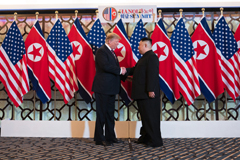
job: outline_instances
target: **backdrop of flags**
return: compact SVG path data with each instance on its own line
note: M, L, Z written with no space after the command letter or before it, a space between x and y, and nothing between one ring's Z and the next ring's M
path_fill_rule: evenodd
M48 102L51 98L51 89L48 66L48 58L46 42L42 31L38 21L36 21L33 26L26 39L25 44L27 56L27 63L29 78L31 81L33 85L33 90L35 90L38 96L43 103Z
M224 88L221 76L221 69L218 60L219 56L218 56L215 44L213 39L212 34L208 25L205 17L203 17L197 27L194 33L191 38L192 38L194 49L196 53L197 57L196 56L197 68L199 75L199 81L202 94L203 94L209 103L213 101L217 98L217 96L224 92Z
M129 68L133 67L136 63L133 57L131 46L126 33L122 20L120 19L117 23L113 30L113 32L119 35L121 39L119 42L119 44L115 50L114 51L119 61L120 66L123 67ZM121 83L121 87L120 94L119 94L123 100L124 100L127 105L132 101L130 97L131 97L131 92L132 86L131 82L127 81L123 82L123 80Z
M10 27L0 48L0 56L1 60L0 69L0 80L5 87L8 95L16 107L23 102L23 95L29 91L29 84L28 75L33 84L33 88L43 103L48 101L51 97L49 76L54 81L56 86L64 98L65 104L74 96L74 92L78 90L78 79L81 95L87 103L91 101L92 96L91 85L91 81L95 74L94 59L94 54L98 48L105 43L105 33L99 19L96 20L87 36L85 34L77 18L70 32L68 38L59 20L57 20L50 33L46 43L38 21L34 25L29 34L25 42L25 47L23 39L15 21ZM184 25L183 19L180 18L172 35L170 42L163 24L162 19L158 21L151 37L153 41L153 51L158 55L160 63L160 71L159 73L161 88L168 98L172 103L179 98L179 90L189 105L193 103L195 98L201 93L199 88L209 102L212 102L217 96L223 92L223 87L234 100L239 96L240 92L240 27L237 28L234 37L223 16L221 16L216 25L212 36L205 18L202 18L191 39ZM138 44L141 38L147 36L141 19L137 24L129 41L121 18L116 25L113 31L121 37L120 43L115 52L119 60L120 66L129 67L133 67L137 61L141 56L138 51ZM131 100L131 82L123 82L120 96L128 104Z
M3 84L4 85L8 95L10 99L17 108L23 101L23 95L25 95L29 90L29 81L27 69L27 59L25 50L24 41L15 21L14 21L10 27L2 44L0 48L0 80Z
M74 92L78 90L77 81L76 76L74 55L72 54L73 50L72 49L71 44L59 19L58 19L54 25L47 39L48 52L49 64L49 69L50 77L55 83L55 85L59 91L63 96L65 104L66 103L68 103L74 96Z
M161 89L167 97L172 104L178 99L180 98L179 87L178 88L177 75L175 65L175 58L173 54L173 50L169 39L166 31L163 24L162 18L161 17L156 25L151 37L153 46L152 45L152 50L158 55L159 61L159 75L160 87Z
M81 96L85 101L87 103L91 102L92 97L93 93L91 89L92 89L92 85L96 71L95 68L95 64L92 49L89 43L85 33L80 23L78 18L76 18L72 27L68 35L68 36L73 48L73 54L75 58L76 71L77 77L78 82L79 92Z
M238 55L237 51L238 51L237 43L230 29L223 16L221 16L218 21L214 29L213 36L217 49L217 51L220 57L220 62L223 84L224 82L224 87L235 102L236 97L240 96L239 95L240 89L239 70Z
M180 18L171 37L171 43L173 48L173 52L176 60L175 66L177 71L177 78L179 86L180 91L183 96L186 100L187 104L190 105L194 102L195 98L199 96L201 94L200 89L197 70L196 69L196 56L193 48L192 41L185 26L182 18Z

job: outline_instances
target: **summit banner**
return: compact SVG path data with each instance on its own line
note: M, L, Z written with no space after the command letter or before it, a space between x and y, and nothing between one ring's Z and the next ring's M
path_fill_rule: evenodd
M112 6L114 7L108 6L99 6L98 8L99 14L99 18L102 23L115 23L121 18L123 22L131 22L129 23L137 22L139 19L139 10L141 14L140 15L144 23L145 22L156 22L157 20L157 6L155 5L143 5L145 6L139 5L135 5L131 6L131 5L129 6ZM120 13L117 12L120 11Z

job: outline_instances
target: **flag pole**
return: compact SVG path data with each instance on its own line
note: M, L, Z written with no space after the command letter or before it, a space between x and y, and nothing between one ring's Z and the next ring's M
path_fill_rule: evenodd
M223 16L223 12L224 8L221 7L220 9L221 13L221 16Z
M58 11L55 11L56 22L58 19Z
M204 116L205 122L207 120L206 115L206 106L207 102L205 96L204 98ZM205 8L200 9L202 10L202 14L204 18L205 16Z
M54 86L54 120L56 120L56 83ZM55 11L56 18L56 22L58 18L58 11Z
M152 23L156 22L155 21L155 13L153 13L152 16L153 16L153 20Z
M138 12L139 17L139 21L141 18L141 13L142 13L140 9Z
M206 103L206 98L204 98L204 117L206 122L206 107L207 101Z
M14 21L17 21L17 12L15 12L14 15Z
M159 19L162 18L162 10L160 10L158 11L159 17Z
M225 89L224 94L225 94L225 98L226 110L226 115L225 120L228 120L227 109L227 91Z
M118 93L118 116L117 121L119 121L120 113L120 97Z
M34 89L34 100L33 104L34 102L33 107L33 114L34 114L33 118L35 121L35 114L36 110L35 112L36 100L36 91ZM38 19L39 12L34 13L36 14L36 22Z
M161 117L160 115L160 121L162 121L162 115L163 117L162 110L162 103L163 93L160 89L160 113Z
M98 17L98 15L99 11L97 10L95 11L96 15L96 20Z
M135 23L135 15L137 14L133 13L133 23Z
M179 9L180 14L180 18L182 18L182 15L183 9Z
M119 19L121 19L120 15L121 13L120 9L118 12Z
M75 10L75 20L77 18L78 10Z
M36 14L36 20L38 20L38 18L39 12L34 13Z
M77 121L77 95L78 94L74 93L75 105L75 121Z
M202 12L204 18L205 16L205 8L202 8Z
M77 121L77 93L74 93L75 105L75 121ZM78 11L79 10L75 10L75 19L77 19Z
M15 105L13 103L12 116L13 114L12 120L15 120L15 106L14 108ZM14 21L18 20L17 19L17 12L15 12L14 15Z

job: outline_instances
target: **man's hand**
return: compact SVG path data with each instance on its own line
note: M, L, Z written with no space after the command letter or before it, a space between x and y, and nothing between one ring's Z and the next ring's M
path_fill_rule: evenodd
M150 98L155 98L155 93L153 92L149 92L148 94Z
M133 77L132 76L128 76L126 79L127 81L132 82Z
M121 67L121 74L124 75L125 75L127 71L125 67Z

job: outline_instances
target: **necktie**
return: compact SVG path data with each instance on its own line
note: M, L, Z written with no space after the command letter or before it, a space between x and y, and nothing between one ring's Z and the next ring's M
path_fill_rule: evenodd
M112 53L115 58L116 59L117 59L115 54L113 50L111 50Z

